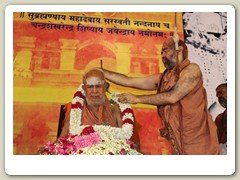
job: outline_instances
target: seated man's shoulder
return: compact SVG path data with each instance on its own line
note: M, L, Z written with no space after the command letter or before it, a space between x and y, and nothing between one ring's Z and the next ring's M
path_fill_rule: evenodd
M121 116L122 118L121 111L119 105L115 102L114 101L110 101L111 106L111 110L115 120L116 120L117 124L117 127L122 127L122 121Z
M116 102L112 101L110 101L111 107L112 112L115 113L121 113L121 111L118 104Z

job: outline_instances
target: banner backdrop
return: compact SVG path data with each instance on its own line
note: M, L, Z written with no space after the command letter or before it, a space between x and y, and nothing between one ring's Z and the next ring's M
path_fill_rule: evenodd
M52 12L21 12L19 13L14 13L14 32L13 30L14 50L13 59L14 65L14 154L35 154L40 146L44 144L48 141L52 141L56 139L60 112L60 106L71 101L74 93L82 81L82 76L85 71L93 67L100 67L100 59L104 68L131 76L145 76L158 73L163 72L164 68L161 59L161 49L163 40L172 35L175 22L177 22L178 33L183 40L183 26L181 13L168 13L150 12L146 13L134 12L128 12L124 13L116 12L64 12L60 13ZM133 140L140 144L140 149L143 154L171 154L171 149L167 141L159 135L159 129L162 125L154 106L140 105L133 105L136 120ZM137 94L147 93L141 91L110 84L110 93L117 92L131 92ZM148 94L156 93L149 91Z
M204 86L207 92L209 110L214 120L218 114L222 113L225 109L221 107L216 96L216 87L223 83L227 83L227 12L194 12L188 13L183 13L184 30L185 34L185 41L188 47L189 53L189 58L193 63L197 63L202 71L203 75Z

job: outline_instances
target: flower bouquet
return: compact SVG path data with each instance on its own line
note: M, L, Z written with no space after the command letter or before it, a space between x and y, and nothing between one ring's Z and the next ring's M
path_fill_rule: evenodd
M138 155L142 154L136 151L134 143L130 140L118 138L117 134L116 129L122 129L120 128L115 128L108 126L98 125L93 126L81 126L82 130L80 134L78 135L69 134L68 136L60 138L54 142L48 142L39 152L39 154L44 155Z
M70 125L69 130L70 134L66 137L60 138L54 142L49 142L43 147L39 150L39 154L54 155L68 155L72 154L91 155L110 155L127 154L131 155L138 154L142 154L136 151L134 143L129 140L133 133L133 127L134 117L132 107L128 104L124 104L119 102L116 94L113 94L111 99L118 104L121 111L122 120L123 124L121 128L114 127L102 125L87 126L81 125L82 113L82 109L85 98L85 93L83 89L83 84L81 84L76 92L72 101L72 105L70 115Z

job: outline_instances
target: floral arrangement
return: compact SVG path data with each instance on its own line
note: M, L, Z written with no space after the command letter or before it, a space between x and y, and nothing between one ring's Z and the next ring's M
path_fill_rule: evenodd
M60 138L54 142L48 142L45 146L40 149L39 154L54 155L72 155L76 154L85 155L123 155L127 154L132 155L136 155L141 154L136 150L133 142L129 140L133 133L133 124L134 120L133 111L129 104L124 104L119 102L116 94L113 94L111 99L119 105L121 112L122 119L123 123L122 128L118 128L109 126L101 125L87 126L81 125L82 114L82 110L85 97L85 93L82 87L83 85L82 83L74 95L70 115L70 134L66 137Z
M81 135L74 135L70 134L66 137L59 138L58 140L52 143L48 142L39 152L39 154L44 155L139 155L142 154L135 150L135 147L133 142L129 140L117 139L115 137L111 136L111 132L109 132L110 127L104 126L85 126L82 130ZM98 131L94 131L96 127L98 127Z

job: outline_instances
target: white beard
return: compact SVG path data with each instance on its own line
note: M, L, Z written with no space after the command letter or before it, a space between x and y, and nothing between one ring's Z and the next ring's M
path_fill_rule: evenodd
M86 99L87 104L90 106L98 106L102 105L105 101L106 99L104 95L101 99L97 100L94 101L87 98Z

